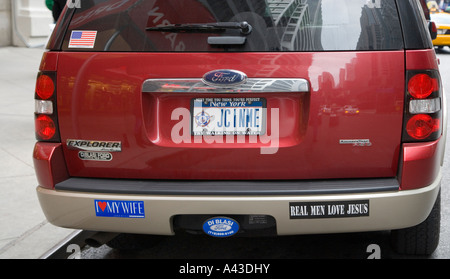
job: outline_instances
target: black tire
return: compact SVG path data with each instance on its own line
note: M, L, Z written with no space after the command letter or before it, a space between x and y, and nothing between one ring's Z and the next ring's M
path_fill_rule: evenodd
M147 249L151 248L155 246L166 237L164 236L147 235L141 234L119 234L118 236L111 240L106 243L106 245L113 249L122 250L140 250Z
M440 226L440 191L435 203L429 215L425 221L413 227L391 231L391 243L395 251L400 254L411 255L431 255L435 250L439 244Z

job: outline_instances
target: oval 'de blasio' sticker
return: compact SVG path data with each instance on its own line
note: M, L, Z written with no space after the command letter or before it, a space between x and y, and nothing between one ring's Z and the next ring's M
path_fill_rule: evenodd
M204 222L203 227L204 232L209 235L215 237L223 238L225 237L229 237L234 235L238 232L240 227L237 221L233 219L226 217L215 217L209 219Z

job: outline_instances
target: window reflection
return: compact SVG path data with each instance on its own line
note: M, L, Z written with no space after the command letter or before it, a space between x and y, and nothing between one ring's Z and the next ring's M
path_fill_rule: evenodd
M76 12L69 30L98 30L98 39L95 50L110 51L240 51L341 51L364 50L395 50L404 48L395 0L221 0L140 0L135 2L120 0L95 0L95 5L85 5ZM225 30L221 32L147 32L146 27L158 27L173 24L189 24L246 21L252 25L252 32L246 36L246 43L242 45L208 45L208 36L242 36L238 30ZM184 11L189 6L189 13Z

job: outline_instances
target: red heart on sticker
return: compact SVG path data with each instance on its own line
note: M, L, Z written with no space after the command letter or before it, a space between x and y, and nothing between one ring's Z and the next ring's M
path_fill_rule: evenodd
M102 211L104 211L107 205L107 203L105 202L100 202L99 200L98 205Z

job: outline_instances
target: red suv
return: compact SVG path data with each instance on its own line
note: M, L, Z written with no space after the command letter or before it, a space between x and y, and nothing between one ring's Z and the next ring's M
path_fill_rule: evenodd
M96 231L131 234L172 235L181 230L204 233L216 237L229 237L253 232L268 235L285 235L390 230L394 246L399 253L431 254L439 243L440 189L446 130L446 107L438 65L424 13L418 0L181 0L96 0L72 2L61 15L43 58L37 79L35 120L37 141L33 154L38 183L37 191L42 208L49 221L56 226Z

